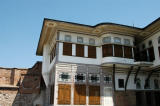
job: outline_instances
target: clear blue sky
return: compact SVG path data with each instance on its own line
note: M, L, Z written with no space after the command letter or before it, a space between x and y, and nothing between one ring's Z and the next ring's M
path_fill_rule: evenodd
M101 22L109 22L128 25L133 25L137 27L143 27L147 25L159 17L160 17L160 0L1 0L0 3L0 67L13 67L26 68L30 67L37 61L42 59L42 57L36 56L36 51L41 30L43 21L44 18L48 18L66 21L79 23L84 24L93 25L97 24Z

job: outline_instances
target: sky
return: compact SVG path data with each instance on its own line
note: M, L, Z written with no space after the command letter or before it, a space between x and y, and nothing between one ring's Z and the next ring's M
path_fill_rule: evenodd
M53 19L77 23L89 25L95 25L102 22L108 22L126 25L138 27L142 28L149 24L153 21L160 17L160 0L0 0L0 67L19 68L29 68L33 66L37 61L42 61L42 56L36 56L36 51L38 43L43 22L44 18L48 18Z

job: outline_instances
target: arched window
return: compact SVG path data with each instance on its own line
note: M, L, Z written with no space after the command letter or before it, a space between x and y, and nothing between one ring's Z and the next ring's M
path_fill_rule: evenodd
M104 37L102 41L104 42L102 43L111 43L111 37Z

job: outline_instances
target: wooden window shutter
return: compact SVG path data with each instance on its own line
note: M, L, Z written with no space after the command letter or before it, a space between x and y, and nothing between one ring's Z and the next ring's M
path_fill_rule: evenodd
M89 105L100 105L100 86L89 86Z
M96 46L88 46L88 58L96 58Z
M114 49L115 57L123 57L123 52L122 45L114 45Z
M52 85L50 91L51 89L50 94L50 104L54 104L54 85Z
M78 44L76 44L76 56L80 57L84 57L84 45Z
M152 63L153 60L155 60L154 48L152 47L148 49L149 57L149 59Z
M86 86L84 85L80 85L76 84L74 90L74 105L85 105L86 103Z
M73 56L72 55L72 44L70 43L63 43L63 55Z
M126 46L124 46L124 57L127 58L132 58L132 47Z
M71 102L71 85L65 84L59 84L58 87L58 104L68 104L68 106Z
M113 49L111 44L106 44L108 45L102 45L103 57L112 56L113 56Z

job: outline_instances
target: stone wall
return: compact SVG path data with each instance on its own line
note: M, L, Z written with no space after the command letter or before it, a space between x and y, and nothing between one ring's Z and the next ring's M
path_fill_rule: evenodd
M41 71L42 64L41 62L37 62L32 68L27 69L9 68L0 68L0 106L33 106L34 101L37 99L40 93L41 84L42 80Z

